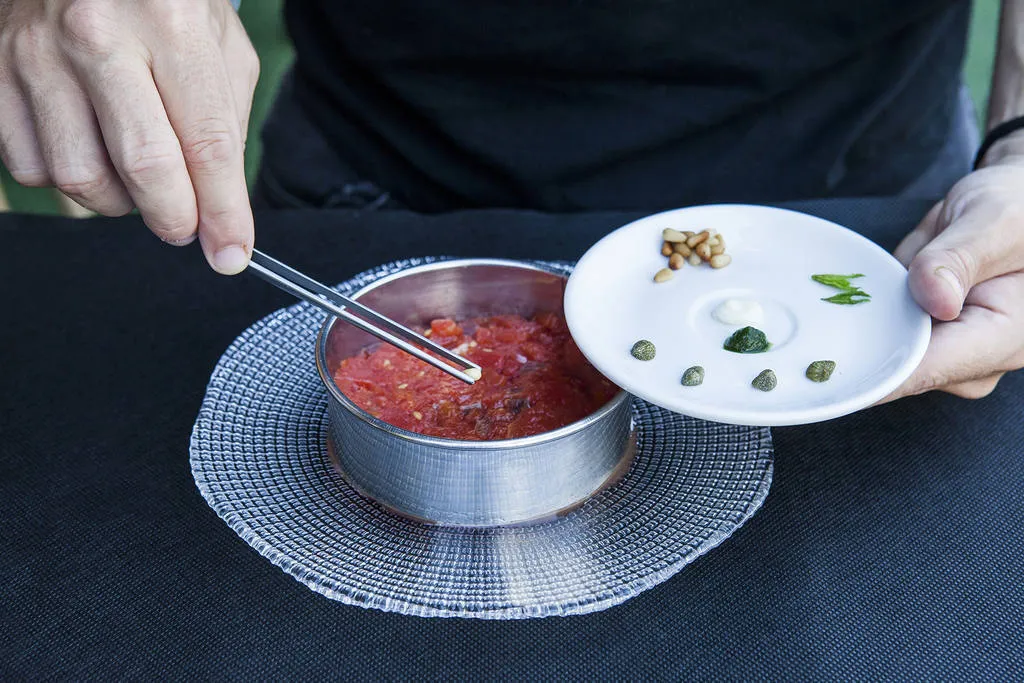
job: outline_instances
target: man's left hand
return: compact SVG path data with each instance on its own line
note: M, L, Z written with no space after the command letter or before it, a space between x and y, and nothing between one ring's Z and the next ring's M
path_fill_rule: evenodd
M937 389L967 398L981 398L991 393L1004 373L1024 367L1024 138L1023 131L996 143L986 156L986 164L957 183L948 194L901 243L894 254L909 270L910 288L915 299L934 319L931 341L923 361L910 378L886 401Z

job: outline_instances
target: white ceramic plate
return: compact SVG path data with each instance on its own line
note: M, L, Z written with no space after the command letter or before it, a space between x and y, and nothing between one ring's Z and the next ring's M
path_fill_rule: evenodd
M773 426L811 423L834 418L871 405L896 389L920 363L930 339L931 319L911 298L904 267L878 245L846 228L810 215L767 207L740 205L713 205L682 209L649 216L624 226L599 241L580 260L569 281L565 297L566 321L578 346L594 366L628 392L671 411L718 422ZM733 262L723 269L685 265L669 282L655 283L652 276L668 263L661 254L662 230L667 227L697 232L707 229L721 233ZM739 354L723 350L723 343L740 325L723 325L711 313L724 300L735 297L758 301L766 313L761 328L773 346L765 353ZM838 292L812 280L811 274L864 274L854 282L873 297L868 303L841 306L821 300ZM829 382L815 383L804 376L808 365L815 360L833 360L838 364ZM658 349L654 361L639 361L629 353L635 341L650 339ZM773 369L779 383L771 393L752 388L751 381L766 368ZM696 364L705 368L704 384L693 388L681 385L683 371Z

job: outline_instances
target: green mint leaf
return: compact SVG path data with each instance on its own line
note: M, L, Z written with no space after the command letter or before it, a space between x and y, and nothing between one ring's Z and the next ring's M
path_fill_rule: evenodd
M867 302L871 299L870 295L858 289L851 289L821 300L834 304L851 305Z
M841 290L857 289L849 281L863 277L863 274L838 275L839 274L816 274L811 276L813 280L821 284Z
M862 290L851 284L851 280L863 277L863 274L840 275L836 274L816 274L811 276L815 282L840 290L840 293L821 300L831 303L849 305L863 303L870 300L871 296Z

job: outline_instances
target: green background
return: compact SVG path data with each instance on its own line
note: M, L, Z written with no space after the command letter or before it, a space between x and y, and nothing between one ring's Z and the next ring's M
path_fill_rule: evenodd
M262 61L262 73L256 92L246 152L246 169L250 182L257 167L260 153L259 127L270 104L281 76L290 61L292 53L281 19L282 0L250 0L241 4L241 17ZM974 11L968 55L965 65L965 79L978 106L979 117L983 117L989 89L998 20L999 0L974 0ZM14 183L4 169L0 168L0 186L6 194L13 211L57 213L58 207L53 191L22 188Z

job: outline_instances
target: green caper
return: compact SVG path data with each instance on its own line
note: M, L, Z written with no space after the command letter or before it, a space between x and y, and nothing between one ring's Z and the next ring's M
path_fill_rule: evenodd
M810 363L806 371L806 377L812 381L817 382L825 382L829 380L836 366L835 361L827 360L821 360Z
M764 369L752 382L752 386L764 392L772 391L777 385L777 379L775 373L770 369Z
M706 372L702 366L692 366L685 371L680 382L684 386L697 386L702 384Z
M631 355L635 358L642 361L649 361L654 359L656 354L656 349L654 344L650 340L641 339L632 346Z

